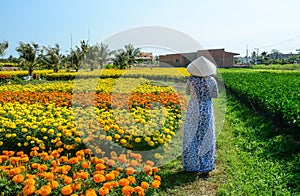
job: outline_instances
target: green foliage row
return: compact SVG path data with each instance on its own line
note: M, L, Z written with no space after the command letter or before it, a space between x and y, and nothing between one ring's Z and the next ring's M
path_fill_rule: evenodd
M254 107L266 115L274 120L274 122L280 122L280 125L291 127L300 128L300 98L299 100L300 92L300 72L296 71L269 71L235 70L223 70L222 76L227 89L240 99L249 103Z
M257 65L252 65L251 69L264 69L281 70L298 70L296 69L300 70L300 64L287 64L283 65L279 64L268 64L270 65L264 64L255 64Z

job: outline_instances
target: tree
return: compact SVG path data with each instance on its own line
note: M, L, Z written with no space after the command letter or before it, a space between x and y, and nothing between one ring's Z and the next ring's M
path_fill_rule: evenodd
M31 42L31 44L27 43L19 42L19 46L16 49L16 50L19 54L20 64L27 67L28 69L28 75L31 76L34 69L34 67L38 65L39 47L37 43Z
M105 62L107 62L111 56L111 55L115 53L115 51L110 51L110 48L109 50L108 45L101 43L100 45L98 42L96 46L98 50L97 56L97 60L100 65L101 70L102 69Z
M116 66L120 69L125 69L129 67L129 57L123 49L119 49L116 53L115 57L113 61L115 66Z
M60 53L60 48L59 44L55 44L55 47L44 47L44 49L46 52L46 54L44 55L40 55L42 56L41 58L43 63L47 64L49 68L53 68L54 72L57 73L61 65L62 55Z
M129 45L125 45L125 51L124 49L120 49L116 52L114 60L114 64L120 68L120 69L124 69L128 68L138 62L139 61L135 58L140 54L140 48L134 48L132 44L127 44Z
M136 58L140 53L140 48L133 48L135 47L131 44L127 44L129 45L125 45L125 49L126 53L129 57L129 60L128 63L130 67L132 65L139 62L138 61Z
M3 57L4 56L9 45L7 41L2 41L4 42L0 43L0 56Z
M74 68L77 73L79 69L82 64L82 62L86 59L86 55L88 51L89 47L86 41L82 40L84 41L80 41L81 45L79 48L77 45L75 50L71 49L70 53L69 58L68 58L72 68Z
M90 66L90 70L93 71L96 66L97 62L98 54L98 48L96 46L93 46L89 47L89 48L86 55L86 60L87 64L91 65Z
M261 57L262 63L264 63L265 64L268 59L267 53L268 52L264 51L261 53Z

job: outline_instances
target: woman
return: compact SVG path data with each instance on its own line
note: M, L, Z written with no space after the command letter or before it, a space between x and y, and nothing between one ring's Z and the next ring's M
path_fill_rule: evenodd
M200 57L188 65L187 69L191 76L187 79L186 93L190 98L184 127L183 144L182 155L184 170L190 172L202 172L206 174L215 169L216 146L214 116L212 104L212 98L218 97L218 89L216 80L211 76L216 73L216 67L214 64L204 57Z

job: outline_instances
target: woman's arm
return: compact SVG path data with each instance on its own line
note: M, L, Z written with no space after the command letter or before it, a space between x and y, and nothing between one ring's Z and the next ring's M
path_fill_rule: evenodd
M186 84L186 88L185 91L186 95L190 95L190 79L188 79Z

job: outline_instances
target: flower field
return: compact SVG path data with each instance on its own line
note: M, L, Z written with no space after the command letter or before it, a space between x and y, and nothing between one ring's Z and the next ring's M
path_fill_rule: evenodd
M161 148L168 150L168 144L176 134L181 122L181 111L186 108L187 102L184 96L171 87L154 85L146 79L125 78L117 79L109 78L92 80L86 79L81 79L70 81L47 82L34 85L30 84L23 85L7 83L0 87L0 149L1 153L0 158L0 189L2 193L19 195L152 195L159 190L161 180L155 162L163 157L163 151L158 151L144 158L141 152Z

